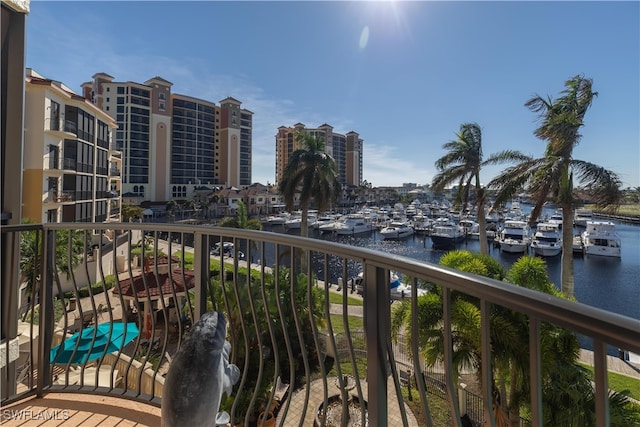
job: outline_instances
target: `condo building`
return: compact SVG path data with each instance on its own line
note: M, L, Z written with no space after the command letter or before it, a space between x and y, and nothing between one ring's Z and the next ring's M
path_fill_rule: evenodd
M115 138L116 145L123 152L122 185L124 194L155 202L192 198L196 189L205 186L238 187L251 185L252 112L241 107L241 102L231 97L225 98L217 105L212 102L171 92L172 83L158 76L151 78L143 83L114 81L114 77L104 73L97 73L92 76L93 80L82 85L84 96L112 117L118 125Z
M291 127L280 126L276 135L276 183L281 181L291 154L297 149L296 136L297 132L304 132L322 140L325 145L325 152L333 157L338 170L338 179L341 184L351 186L359 186L362 182L362 164L363 142L358 133L351 131L343 135L333 131L333 127L325 123L316 128L306 128L304 124L298 123Z
M22 204L22 217L37 223L54 222L93 222L120 221L120 184L121 154L111 143L116 124L110 116L60 82L46 78L27 67L25 81L25 111Z

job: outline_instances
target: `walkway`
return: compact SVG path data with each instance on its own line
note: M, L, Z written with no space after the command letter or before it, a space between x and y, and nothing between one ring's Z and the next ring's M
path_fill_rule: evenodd
M308 398L308 400L305 387L294 393L286 416L288 423L283 425L298 425L298 424L306 407L306 413L302 425L307 426L312 426L320 403L324 401L324 388L323 379L312 381ZM388 395L388 423L385 425L394 426L403 425L398 400L396 397L394 385L392 378L389 378L387 385ZM338 390L334 385L335 377L327 378L328 396L330 397L335 394L339 394ZM419 426L418 422L409 408L405 405L405 413L407 416L409 426ZM368 399L367 381L362 381L362 391L364 400ZM276 425L280 425L280 419L284 413L284 406L283 406L276 421ZM355 388L350 394L358 396ZM287 404L283 401L283 405Z

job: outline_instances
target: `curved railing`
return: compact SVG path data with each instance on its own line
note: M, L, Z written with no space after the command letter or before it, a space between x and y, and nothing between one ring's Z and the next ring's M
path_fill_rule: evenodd
M362 248L284 234L204 226L145 223L71 224L3 226L3 330L7 364L3 372L3 403L28 394L42 394L52 390L115 394L160 405L165 372L193 323L206 311L213 309L224 312L229 322L228 338L232 345L232 360L240 366L242 375L231 397L222 403L232 415L232 423L253 422L251 415L270 408L276 412L279 425L305 425L323 415L330 402L346 400L349 387L358 402L367 401L369 425L387 425L392 418L406 425L433 425L428 380L423 359L415 340L402 347L392 337L391 311L402 303L390 303L389 278L393 271L413 286L407 298L414 314L418 311L417 288L424 283L440 285L443 298L441 323L444 353L440 367L451 425L461 425L461 416L468 412L459 396L453 353L455 326L452 322L452 294L465 293L480 308L480 370L475 373L482 395L482 418L494 425L490 312L497 306L525 315L528 320L531 425L542 425L541 328L548 323L573 331L592 343L597 425L609 425L607 353L612 348L640 353L640 321L513 285L427 263ZM108 339L114 335L117 324L126 324L124 334L132 339L123 347L97 347L102 338L95 332L105 323ZM57 345L72 338L75 332L89 331L87 348L72 345L69 355L55 350ZM363 274L363 301L361 307L348 298L358 299L348 279ZM420 326L415 315L405 329L407 336L418 337ZM412 383L417 399L408 403L401 390ZM357 339L356 322L364 331L364 340ZM20 297L19 293L30 282L33 290ZM15 357L16 344L21 352Z

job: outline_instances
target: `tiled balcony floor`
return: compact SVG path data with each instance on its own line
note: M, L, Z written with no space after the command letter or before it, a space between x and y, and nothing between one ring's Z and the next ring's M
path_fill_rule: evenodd
M0 410L0 426L41 427L60 426L67 427L84 426L89 427L98 426L105 427L110 426L127 427L132 426L141 427L145 426L156 427L161 426L161 411L160 407L121 398L98 395L70 393L48 393L41 399L30 397L11 405L3 406Z

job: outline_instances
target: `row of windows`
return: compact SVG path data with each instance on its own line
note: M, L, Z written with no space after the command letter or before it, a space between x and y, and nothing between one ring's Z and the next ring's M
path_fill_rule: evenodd
M175 123L174 121L173 128L174 131L199 132L207 132L207 134L212 134L215 129L215 127L199 120L196 127L196 123L187 124Z
M150 91L144 89L133 87L131 89L131 95L141 96L142 97L149 98L150 96Z

